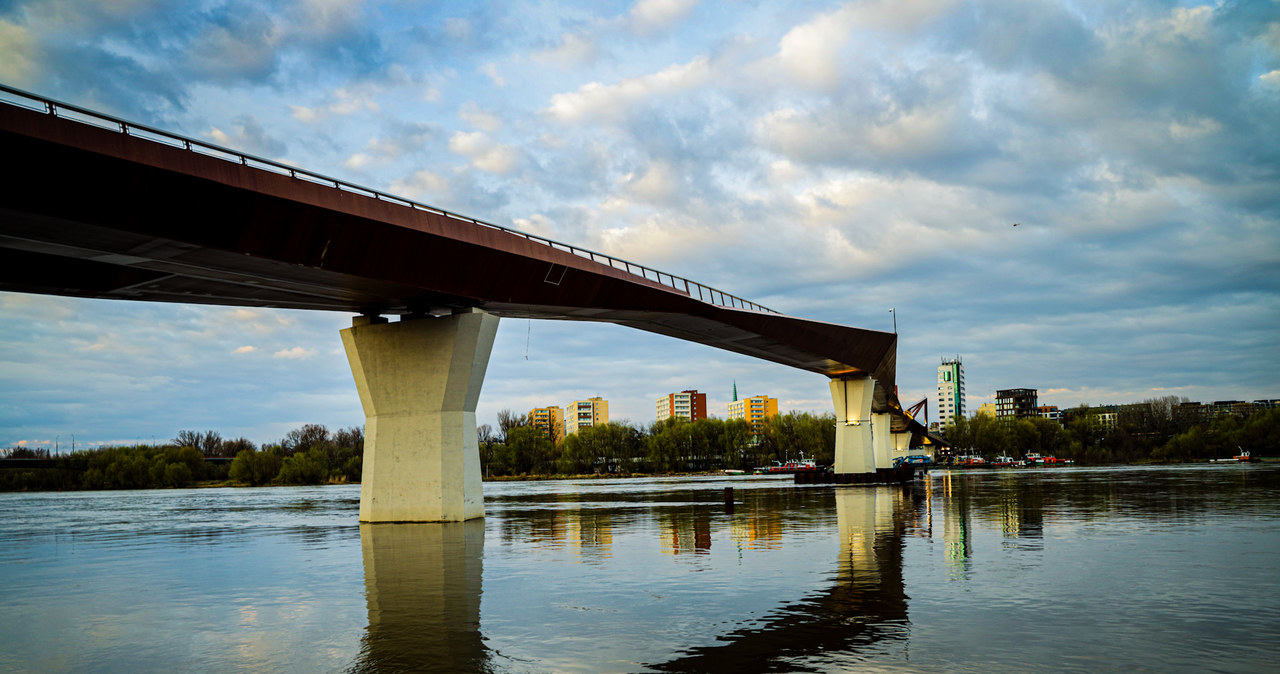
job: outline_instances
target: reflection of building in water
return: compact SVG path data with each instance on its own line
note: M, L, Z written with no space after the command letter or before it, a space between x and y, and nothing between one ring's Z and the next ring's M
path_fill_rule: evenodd
M1043 513L1039 480L1018 477L1001 481L998 485L1002 519L1002 533L1006 541L1005 546L1029 549L1041 549L1043 545Z
M961 477L947 470L939 476L942 482L941 491L943 502L943 539L946 559L951 569L962 574L968 571L972 551L969 535L969 506L968 491Z
M484 529L484 520L476 519L465 522L430 524L360 524L369 623L363 641L361 655L350 671L480 671L489 655L479 631Z
M773 508L766 504L751 502L750 505L737 510L732 520L730 534L732 540L741 548L754 549L777 549L781 547L783 527L782 520L783 509Z
M649 663L644 666L660 671L847 671L862 663L858 652L881 642L908 637L907 599L903 579L904 531L915 509L902 488L880 487L837 487L834 496L841 542L836 577L830 586L763 616L740 616L746 626L719 637L715 645L690 649L677 659L663 663Z
M660 539L660 549L665 554L697 553L702 554L708 553L712 545L710 510L706 508L699 508L691 511L677 512L664 512L659 515Z
M1038 549L1043 548L1043 505L1039 479L1025 474L959 473L952 471L939 471L928 474L927 481L930 516L936 510L941 511L945 557L951 570L962 574L968 571L972 555L972 527L975 518L999 526L1005 548Z
M613 542L612 523L608 512L575 510L566 512L567 520L565 532L569 548L585 558L611 558L611 547Z
M505 544L537 544L551 549L566 548L587 558L609 558L613 539L611 515L606 511L592 510L535 510L522 513L523 517L508 517L500 522L500 540Z

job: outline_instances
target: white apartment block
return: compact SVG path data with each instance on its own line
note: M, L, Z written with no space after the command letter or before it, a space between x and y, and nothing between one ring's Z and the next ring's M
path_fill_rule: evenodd
M960 357L956 355L955 359L943 359L938 369L937 412L940 425L944 427L950 424L956 415L966 416L965 405L964 370Z

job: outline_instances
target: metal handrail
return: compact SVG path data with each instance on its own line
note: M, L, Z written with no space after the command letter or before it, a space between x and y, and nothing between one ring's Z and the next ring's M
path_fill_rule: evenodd
M654 282L713 305L767 313L781 313L758 304L688 279L608 255L455 213L408 199L278 162L125 120L84 108L50 99L0 83L0 91L23 100L11 100L0 96L0 102L46 113L53 116L101 128L261 170L265 170L391 203L444 216L479 226L498 230L620 270L630 275Z

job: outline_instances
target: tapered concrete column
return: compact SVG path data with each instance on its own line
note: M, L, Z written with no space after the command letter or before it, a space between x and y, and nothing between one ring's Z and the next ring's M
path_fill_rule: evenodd
M360 522L456 522L485 516L476 430L475 412L499 318L477 310L436 318L427 317L390 323L364 317L355 318L354 325L341 333L366 418L360 511Z
M836 412L836 438L834 472L839 473L874 473L876 464L872 443L872 419L871 408L875 382L870 376L834 379L830 383L831 394Z
M892 467L893 453L891 415L884 413L872 413L872 445L876 469Z

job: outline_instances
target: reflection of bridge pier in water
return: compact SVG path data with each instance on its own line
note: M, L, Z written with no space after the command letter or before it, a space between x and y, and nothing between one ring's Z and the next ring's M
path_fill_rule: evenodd
M478 671L489 657L480 633L480 607L484 537L483 519L465 522L429 524L360 524L369 623L363 641L362 653L350 671Z
M859 650L885 640L905 638L908 624L907 601L902 570L904 541L908 520L915 517L911 490L893 487L836 488L834 496L841 544L833 584L829 588L772 611L757 627L742 628L719 637L720 645L691 648L681 658L646 666L662 671L778 671L809 668L804 664L811 658L822 658L821 669L839 669L856 664Z

